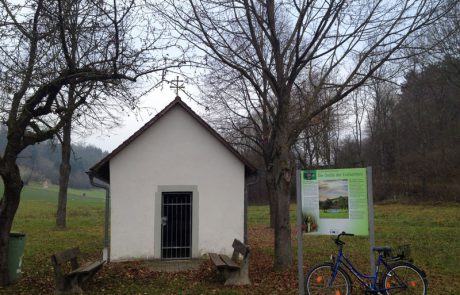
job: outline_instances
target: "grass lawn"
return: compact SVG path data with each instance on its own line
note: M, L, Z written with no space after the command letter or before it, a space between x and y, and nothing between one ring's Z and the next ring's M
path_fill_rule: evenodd
M57 198L57 187L51 186L46 190L37 185L32 185L25 188L19 210L14 223L13 230L26 233L26 245L23 263L24 277L16 284L0 290L0 294L52 294L54 286L53 273L50 261L50 255L63 249L78 246L82 251L83 259L91 260L100 257L103 243L103 224L104 192L99 190L90 191L72 190L68 206L68 230L60 231L55 229L54 220ZM253 283L252 287L224 287L208 261L200 270L176 273L161 273L152 271L141 262L121 263L114 263L105 266L92 283L88 286L86 294L296 294L297 283L295 266L292 271L277 273L270 270L273 259L273 231L267 227L269 222L267 206L250 206L249 211L249 237L252 250L250 261L250 277ZM428 273L429 294L459 294L460 286L460 206L456 204L438 206L416 205L375 205L376 240L378 245L411 244L414 262ZM309 236L304 238L304 259L305 271L317 263L327 259L336 249L328 236ZM368 244L365 237L346 238L347 245L345 249L353 261L364 270L368 267ZM295 229L293 230L294 259L296 255ZM291 215L291 222L295 224L295 213ZM293 213L296 207L292 206Z

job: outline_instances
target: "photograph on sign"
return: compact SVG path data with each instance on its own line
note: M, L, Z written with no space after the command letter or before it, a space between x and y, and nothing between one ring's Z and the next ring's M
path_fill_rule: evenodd
M319 198L320 218L328 218L333 219L342 218L347 219L349 218L348 193L348 181L341 179L339 180L326 180L318 181L319 191Z
M368 235L368 209L367 186L367 176L365 168L355 168L351 169L306 170L301 171L302 220L302 231L307 234L335 235L343 231L359 235Z

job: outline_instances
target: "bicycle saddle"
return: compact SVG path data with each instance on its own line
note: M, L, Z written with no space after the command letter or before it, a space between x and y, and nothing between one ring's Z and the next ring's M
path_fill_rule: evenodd
M392 250L392 248L388 246L383 246L379 247L373 247L372 250L378 252L391 252Z

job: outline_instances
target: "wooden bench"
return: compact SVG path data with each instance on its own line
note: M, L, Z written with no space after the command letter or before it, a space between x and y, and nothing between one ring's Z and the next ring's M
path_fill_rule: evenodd
M57 253L51 256L51 260L54 270L56 285L55 294L82 294L81 284L90 280L94 276L96 272L102 268L104 261L97 261L88 263L80 267L76 258L81 254L79 248L72 248L59 253Z
M250 252L250 248L239 240L235 239L233 242L232 246L234 250L231 258L225 255L213 253L208 254L212 263L216 266L219 272L226 278L225 285L249 285L250 283L248 272L249 258ZM239 257L241 254L243 258L240 263Z

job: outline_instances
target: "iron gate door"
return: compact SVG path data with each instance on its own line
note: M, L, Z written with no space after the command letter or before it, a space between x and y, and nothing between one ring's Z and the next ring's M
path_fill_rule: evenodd
M163 192L162 197L162 259L176 259L191 258L192 226L192 192Z

